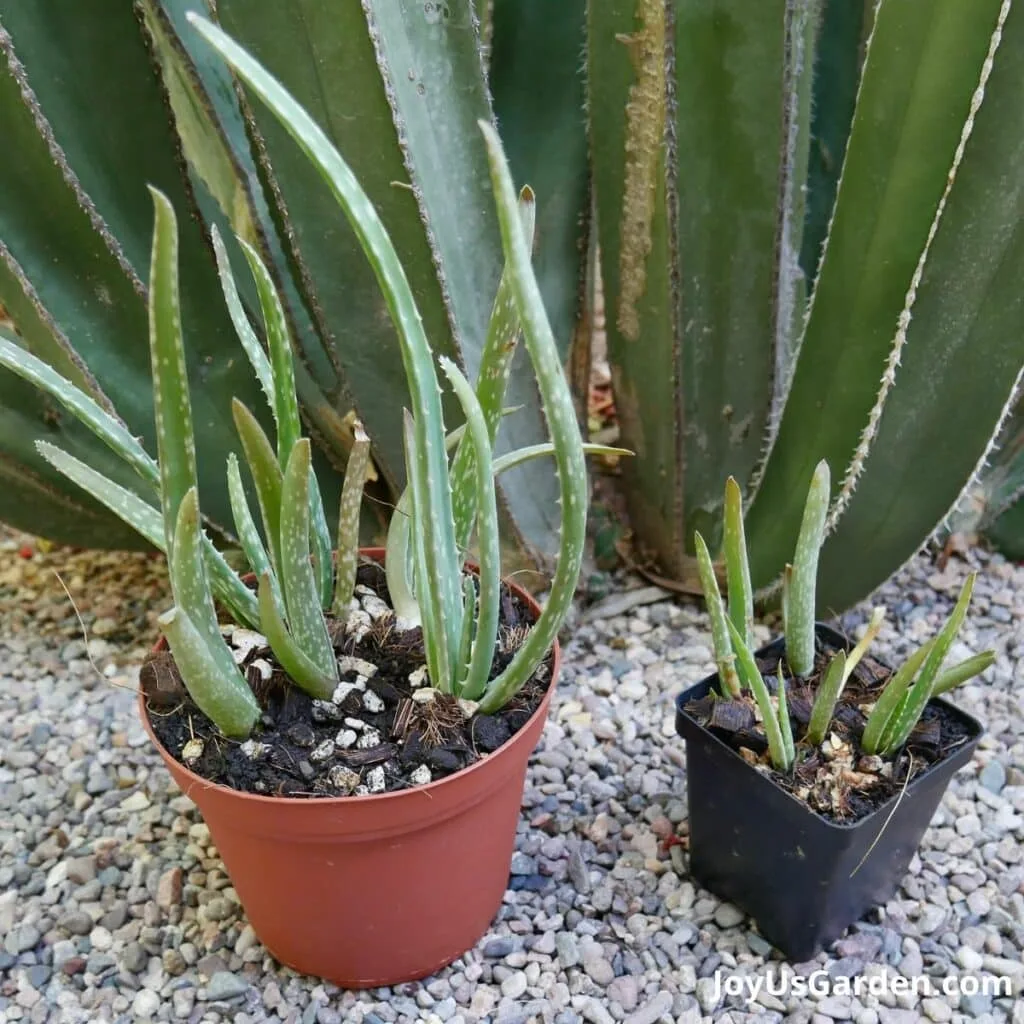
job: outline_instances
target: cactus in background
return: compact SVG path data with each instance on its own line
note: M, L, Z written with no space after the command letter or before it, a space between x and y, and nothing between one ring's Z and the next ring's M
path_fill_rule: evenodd
M834 470L817 591L818 612L835 613L868 593L919 548L953 506L985 456L1018 388L1024 357L1024 297L1016 283L1024 273L1024 194L1018 171L1024 158L1024 9L1007 0L843 4L830 0L710 0L611 0L589 4L589 116L610 359L624 443L638 451L625 473L636 538L669 576L694 577L694 530L716 551L722 532L721 478L734 475L744 495L752 583L757 590L777 586L799 531L802 500L816 464L825 458Z

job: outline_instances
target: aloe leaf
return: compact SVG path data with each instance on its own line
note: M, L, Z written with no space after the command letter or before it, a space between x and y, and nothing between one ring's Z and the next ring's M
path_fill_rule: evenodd
M494 471L496 476L504 472L535 458L554 456L554 446L549 442L512 451L496 457L493 462ZM610 446L588 443L582 445L585 456L632 456L634 453L628 449Z
M335 577L332 609L335 615L343 619L346 615L353 596L356 581L359 553L359 533L360 511L370 454L370 441L358 420L354 426L355 439L349 458L340 502L337 535ZM406 559L407 555L404 548L401 554L396 554L396 558ZM396 508L394 515L402 515L406 520L406 513ZM399 614L392 594L394 611Z
M185 494L197 484L195 448L187 373L181 330L181 320L178 287L178 258L177 225L173 208L167 198L151 188L155 215L149 298L149 328L161 497L167 555L173 558L173 541L179 506Z
M429 676L434 687L445 692L451 692L453 688L453 668L452 661L455 651L450 645L448 636L438 619L444 610L430 598L428 591L427 537L421 522L426 513L423 502L421 478L414 470L416 437L412 416L408 410L403 410L403 424L405 436L407 468L410 485L407 492L409 496L409 514L408 527L411 540L412 574L412 588L418 599L421 625Z
M301 439L294 445L283 479L280 508L280 578L291 634L296 644L325 677L337 676L337 664L323 614L318 583L310 557L309 483L311 464L311 447L308 439Z
M493 30L489 38L488 79L498 126L514 181L530 183L538 198L536 239L531 231L534 270L564 366L586 349L587 327L579 322L587 315L586 266L592 232L589 149L586 120L580 113L586 109L586 87L580 59L586 48L586 0L563 0L555 5L543 0L492 0L490 16ZM501 485L500 495L518 531L532 548L546 554L554 550L559 524L556 477L549 465L539 465L524 470ZM510 404L524 406L525 414L503 424L497 451L515 450L545 439L544 422L525 352L520 351L513 365L507 391ZM574 391L578 400L585 389Z
M781 612L783 627L783 635L788 636L790 632L789 621L790 621L791 595L792 588L793 568L791 564L787 564L783 571L781 591Z
M909 686L933 648L937 638L933 638L917 649L890 678L869 715L861 741L862 748L869 754L876 754L882 751L882 739L900 703L907 694Z
M1024 75L1024 30L1019 11L1011 10L1003 25L979 106L974 112L961 159L947 193L909 313L894 382L878 418L874 439L844 509L822 551L822 606L843 609L873 589L913 555L955 505L993 451L992 441L1019 391L1024 355L1024 297L1018 284L1024 274L1024 178L1017 172L1024 163L1024 101L1019 85ZM988 20L991 3L971 8L973 34ZM984 77L983 65L974 67L979 88ZM851 561L850 551L864 555Z
M743 686L752 692L759 708L772 762L778 771L787 771L791 765L786 744L780 724L780 716L771 701L771 697L753 655L730 619L726 618L726 622L736 656L736 668Z
M429 600L436 608L446 635L447 651L456 646L461 609L459 578L460 561L455 543L450 489L438 382L433 366L431 349L406 274L382 222L353 173L318 126L273 77L218 28L192 14L192 24L263 100L318 170L344 212L372 266L399 335L403 361L413 402L415 439L411 469L417 478L419 521L424 534L422 600ZM379 437L371 425L369 434Z
M585 459L574 407L534 273L516 205L516 194L498 135L491 125L480 123L487 147L506 260L511 270L512 288L523 329L524 340L537 380L555 453L562 517L558 555L547 604L525 640L501 675L489 685L481 704L486 712L502 707L531 676L551 648L571 604L583 557L588 496Z
M840 695L847 677L847 656L845 651L839 651L828 664L816 694L806 735L806 741L813 746L819 745L826 736Z
M233 399L232 406L236 428L255 487L262 518L271 563L280 579L282 568L282 559L280 547L281 525L282 471L276 459L272 446L253 415L241 402Z
M270 572L272 581L276 589L276 583L269 557L253 518L242 480L237 458L233 452L228 459L228 483L235 528L240 544L252 570L258 577ZM280 600L281 596L278 590L274 595Z
M789 717L786 681L780 669L777 676L777 712L779 725L785 756L787 769L791 768L795 761L795 746L792 729L792 724Z
M301 425L290 334L285 312L270 273L255 249L240 238L239 243L249 264L259 297L268 344L272 374L272 405L277 431L277 458L283 472L295 445L301 436ZM331 542L318 483L311 469L309 488L309 501L314 548L313 553L321 604L326 607L330 601L332 586Z
M38 449L43 458L135 530L158 550L165 550L161 513L132 492L99 473L93 467L45 442L37 442ZM252 628L259 628L259 622L255 599L204 533L203 537L204 553L212 586L217 598L227 606L235 620Z
M165 543L161 514L158 510L135 494L106 477L82 461L46 442L37 441L36 445L43 458L90 495L109 509L157 548L163 550Z
M261 627L276 658L295 684L315 699L330 700L337 684L337 673L325 674L292 637L276 604L269 574L265 574L259 580L258 595Z
M801 487L818 461L825 458L837 474L833 526L880 447L879 424L891 400L908 387L906 414L891 437L903 436L901 464L908 468L924 451L944 449L946 443L919 443L922 436L946 437L951 424L932 420L939 435L922 435L916 412L948 408L936 402L935 371L950 349L940 316L919 321L914 296L927 277L957 312L957 332L963 330L961 286L967 285L976 298L994 267L1005 267L1009 282L1017 273L1000 253L984 254L985 275L976 275L973 254L983 249L962 250L958 231L949 236L947 252L964 256L932 271L933 245L966 165L962 144L991 98L975 109L976 92L992 68L993 83L1002 59L992 48L1001 22L1009 34L1018 29L1003 0L986 0L966 6L958 0L921 5L913 0L889 0L877 5L829 235L814 290L792 385L760 488L749 510L746 522L754 586L768 585L781 570L798 531ZM897 525L905 514L894 507L892 494L881 485L874 495L890 495L863 538L871 537L869 549L847 541L840 551L870 551L862 567L850 567L851 582L821 595L824 607L843 607L846 592L859 597L892 571L892 551L902 547L908 557L953 501L922 528L923 512L904 535ZM898 471L885 486L898 488L905 509L920 501L923 488L937 476L947 481L956 477L944 455L922 468L916 488ZM988 246L987 226L999 224L1001 245L1014 233L1016 187L1009 206L989 192L990 210L999 209L998 219L977 224L979 241ZM974 449L972 468L985 446L976 435L991 432L995 416L986 400L985 414L957 449ZM985 370L954 370L959 380L981 374L993 381L1000 376L988 362L989 345L968 341ZM1012 164L979 147L993 190ZM994 120L1011 151L1020 134L1004 130L1018 115L1005 112ZM877 525L901 534L901 540L876 560L883 536ZM925 350L916 375L902 363L916 348ZM1010 385L1004 378L987 391L1003 390L1003 404ZM921 342L906 344L910 331L921 328ZM969 225L976 212L965 207L960 225ZM1015 90L1018 72L1010 72L1004 87ZM832 570L844 560L839 550L828 562ZM961 467L969 459L958 450L956 461Z
M517 349L520 327L511 286L509 270L505 267L492 309L477 375L476 396L484 415L490 444L493 449L503 414L504 400L513 357ZM474 445L468 436L460 443L451 467L452 506L455 519L456 544L461 551L468 546L476 519L476 487L473 461ZM535 221L535 199L532 191L524 187L519 196L519 211L524 233L532 247Z
M215 254L218 271L226 305L237 335L270 407L275 410L275 394L271 364L246 314L223 240L217 228L214 224L211 228L211 239Z
M735 666L735 656L726 619L726 612L723 605L712 560L705 541L698 531L695 537L695 547L701 583L710 620L716 661L723 690L723 696L737 698L742 693Z
M934 693L934 685L943 661L947 655L966 616L973 590L976 574L971 573L965 582L955 607L940 632L921 669L920 673L908 691L906 702L889 723L886 730L883 753L892 753L905 742Z
M181 608L175 607L158 617L158 624L168 642L176 664L190 695L197 705L218 727L226 736L242 739L248 736L260 715L260 708L248 686L232 661L229 672L211 652L204 637Z
M497 642L500 602L501 560L498 526L498 515L489 427L482 408L471 385L454 363L442 357L440 361L441 368L448 378L465 413L468 438L473 446L474 483L476 495L479 573L479 595L470 609L476 606L474 640L469 664L461 663L456 667L457 685L463 696L474 701L482 694L488 683ZM463 638L469 628L463 623Z
M31 353L0 335L0 364L56 399L118 455L131 465L142 478L155 486L159 486L159 470L155 461L150 457L122 423L104 409L88 395Z
M866 653L872 643L877 636L885 617L885 608L880 606L873 610L864 634L846 658L846 664L843 676L843 685L849 679L853 671Z
M749 647L753 645L753 594L750 579L743 520L743 507L742 496L738 483L730 475L725 484L723 545L728 587L728 608L730 617Z
M456 657L457 673L460 677L459 684L455 692L467 699L474 699L466 689L463 680L467 679L467 671L470 664L477 619L477 589L470 574L464 574L463 579L463 609L462 630Z
M815 608L819 551L823 540L830 495L830 477L828 464L822 461L815 468L807 494L802 522L793 559L793 568L787 601L786 634L786 651L787 661L795 676L806 677L813 671L815 647Z
M955 666L940 673L934 681L932 696L937 696L950 691L977 675L983 672L995 662L996 656L994 651L985 651L979 654L963 660Z

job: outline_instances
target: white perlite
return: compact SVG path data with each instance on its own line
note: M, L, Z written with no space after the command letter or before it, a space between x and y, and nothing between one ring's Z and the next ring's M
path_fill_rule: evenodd
M252 651L259 648L264 648L268 646L267 638L261 634L255 631L236 626L231 635L230 642L234 659L241 666Z
M340 720L343 714L339 706L333 702L324 700L314 699L312 703L312 709L311 713L314 721L320 723Z
M364 680L374 676L378 671L378 666L364 659L352 656L342 656L337 659L339 671L343 673L353 672Z
M413 701L423 704L430 703L435 700L440 692L432 687L421 687L413 691L411 696Z
M339 749L349 749L357 742L357 733L351 729L342 729L337 735L334 742Z
M328 772L328 783L336 790L343 793L350 793L354 791L361 781L358 773L351 769L341 765L336 765Z
M361 693L365 687L365 680L360 678L353 682L349 682L343 681L338 683L332 695L332 699L331 703L336 706L341 704L352 692Z
M385 705L380 696L371 690L367 690L363 695L362 702L364 708L368 713L376 714L384 711Z
M357 740L357 748L362 749L370 749L379 746L383 740L380 733L377 729L370 727L366 727Z
M271 664L263 658L257 658L252 661L248 667L251 670L256 672L261 680L265 682L271 678L273 670Z
M414 691L422 687L422 685L427 678L427 665L422 665L409 674L408 679L409 686Z
M243 754L251 760L260 760L270 752L271 748L269 744L263 743L253 739L250 739L241 744L240 748Z
M182 760L187 764L191 764L197 761L201 758L205 748L204 741L199 738L192 738L182 747Z
M376 766L367 773L366 780L366 787L369 793L376 793L383 792L386 785L385 774L383 766Z
M424 785L430 783L432 779L431 771L427 765L420 765L410 774L410 781L417 785Z
M309 753L309 760L314 763L322 763L330 759L335 754L335 745L333 740L327 739L322 742L313 750Z

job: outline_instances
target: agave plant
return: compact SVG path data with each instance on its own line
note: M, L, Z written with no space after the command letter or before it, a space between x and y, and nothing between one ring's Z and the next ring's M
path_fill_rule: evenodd
M624 471L637 540L667 576L694 576L695 530L717 554L724 516L720 480L732 474L744 498L754 591L778 586L799 533L803 495L822 458L833 468L817 598L819 612L835 613L864 597L921 547L980 468L1019 387L1024 358L1023 297L1017 283L1024 274L1024 193L1019 172L1024 151L1024 10L1006 0L848 3L831 0L593 0L588 11L588 111L609 350L624 444L638 451Z
M883 625L884 608L874 609L863 635L850 651L839 650L823 665L817 655L814 614L818 556L824 535L829 488L829 469L824 461L817 466L804 505L801 527L793 562L785 567L782 601L785 663L793 679L806 680L820 672L807 730L795 744L788 707L787 681L780 666L774 688L775 703L752 652L752 633L746 613L749 573L741 520L739 487L732 478L727 482L724 502L726 574L731 582L728 611L722 599L707 545L698 531L695 542L704 594L710 617L722 699L738 699L750 692L758 706L773 766L782 773L792 770L801 750L819 746L826 739L843 690ZM944 671L940 670L966 614L974 584L971 573L948 620L936 638L922 646L894 672L868 714L861 745L866 753L892 757L905 745L929 701L986 670L994 660L994 651L983 651Z
M620 451L582 444L570 393L531 262L532 192L518 196L495 128L481 121L507 262L494 307L478 384L475 390L455 363L441 356L440 365L464 411L466 426L446 437L434 357L408 279L387 231L352 171L312 118L258 62L214 24L191 15L198 31L270 109L323 177L363 245L397 327L413 405L403 425L410 484L389 540L387 572L401 619L422 625L430 684L491 712L499 709L531 678L550 648L573 596L583 553L587 497L584 452ZM118 421L69 381L14 344L0 339L0 363L61 401L159 495L160 510L73 456L40 441L42 457L167 553L175 606L159 620L186 685L198 706L229 736L248 736L260 709L221 634L214 606L215 594L240 622L260 629L291 679L316 699L331 700L340 677L326 614L344 621L352 609L358 542L359 509L369 456L369 439L357 423L338 514L336 566L308 438L302 438L290 333L282 304L260 255L242 242L260 298L269 352L260 347L238 301L239 291L219 238L215 237L226 304L276 423L276 449L246 403L234 399L233 418L259 505L262 535L251 512L237 455L227 456L227 477L235 529L259 585L256 597L229 568L201 528L192 407L182 330L177 222L170 199L153 189L156 212L149 289L149 319L158 459L154 461ZM539 456L553 456L560 488L561 541L547 604L504 670L491 679L498 634L501 568L495 474ZM495 459L493 451L520 324L551 432L551 441ZM465 546L476 529L480 567L476 576L464 574ZM448 446L458 447L449 465Z

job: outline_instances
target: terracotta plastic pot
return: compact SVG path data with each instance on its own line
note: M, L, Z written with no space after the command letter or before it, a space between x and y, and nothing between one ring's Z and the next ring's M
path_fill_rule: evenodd
M425 977L459 957L485 933L500 906L507 883L528 760L538 742L559 672L560 652L556 643L551 682L544 699L530 719L504 746L475 764L435 783L395 793L341 798L275 798L243 793L212 783L191 772L165 750L154 735L142 696L139 705L142 722L179 787L199 808L253 928L266 948L283 964L350 989L383 986ZM511 587L537 615L541 609L526 592ZM370 548L362 553L382 562L383 550Z

